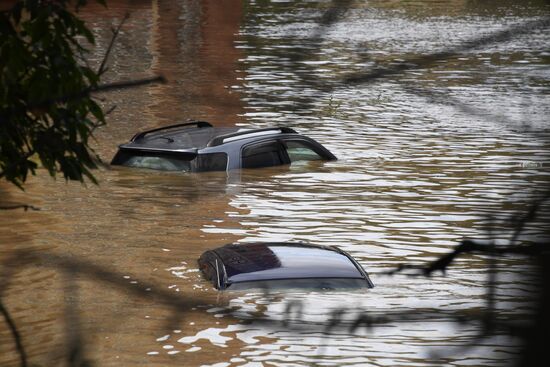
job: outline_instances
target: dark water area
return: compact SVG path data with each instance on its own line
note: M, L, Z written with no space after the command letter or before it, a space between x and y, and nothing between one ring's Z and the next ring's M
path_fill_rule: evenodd
M0 257L5 275L1 297L18 325L31 362L39 366L62 364L71 340L81 340L85 357L98 365L273 366L414 366L418 365L501 366L515 360L519 342L502 329L479 341L480 322L454 323L453 311L474 314L486 306L487 257L477 254L460 257L445 275L428 278L383 274L403 263L422 264L448 252L464 238L492 240L505 246L514 232L508 218L529 208L533 197L549 188L550 130L548 125L550 81L549 27L537 28L480 47L462 47L471 40L550 16L550 8L545 2L405 1L340 2L340 9L327 1L110 1L107 9L93 3L81 13L98 40L90 61L100 63L111 38L111 30L130 12L111 57L105 81L126 80L163 74L169 83L104 94L104 108L117 107L96 135L95 150L108 163L118 146L137 131L194 118L220 125L249 127L288 126L320 141L338 157L337 161L225 173L178 174L105 167L96 172L99 186L54 181L43 171L29 181L24 192L1 184L1 203L25 203L40 207L40 211L0 212ZM377 287L367 292L217 293L199 276L196 260L203 251L230 242L248 242L273 240L335 245L351 253L369 272ZM497 316L509 320L522 320L529 316L533 288L528 259L508 257L496 263ZM415 321L390 321L372 329L350 332L346 326L365 310L380 315L420 315ZM547 206L541 216L527 226L518 240L523 243L542 241L548 233ZM7 328L0 327L0 365L15 366L19 363ZM388 70L413 61L417 64L375 80L360 80L374 70ZM339 328L325 330L334 310L346 310ZM301 304L302 312L292 313L293 322L286 323L288 304ZM23 250L38 257L21 263L14 255ZM452 50L444 57L429 59L426 55ZM98 276L98 267L110 274ZM419 317L429 311L434 317Z

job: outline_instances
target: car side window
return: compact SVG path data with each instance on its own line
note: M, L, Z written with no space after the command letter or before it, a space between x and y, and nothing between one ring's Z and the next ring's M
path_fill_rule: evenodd
M287 141L285 142L287 153L291 162L302 161L321 160L323 158L304 142L298 141Z
M270 141L272 142L261 143L246 147L242 150L242 168L255 168L268 167L286 164L286 160L283 145L276 141Z

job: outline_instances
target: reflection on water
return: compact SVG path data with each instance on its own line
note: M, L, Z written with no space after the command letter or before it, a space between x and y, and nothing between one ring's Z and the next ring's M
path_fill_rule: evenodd
M486 259L476 254L459 259L445 277L419 278L381 275L404 261L419 264L446 252L463 238L491 238L506 244L512 234L506 219L517 211L525 209L531 195L549 185L548 93L549 79L548 28L392 75L375 83L346 85L342 81L349 75L436 52L510 25L550 15L549 7L532 2L530 6L509 2L375 1L355 4L321 29L317 24L329 2L247 2L242 8L240 1L158 1L146 2L110 1L107 11L96 5L84 14L99 40L95 60L100 60L110 37L109 27L129 9L132 13L111 60L109 77L113 80L163 73L171 83L109 94L105 105L118 105L107 126L97 133L97 152L107 161L136 131L192 117L247 126L287 125L322 142L340 159L333 162L311 162L285 167L226 173L179 174L117 168L98 171L99 187L57 182L42 174L30 180L24 193L3 186L2 201L30 203L43 209L38 212L0 212L1 260L6 260L15 249L64 255L98 264L119 275L131 287L146 283L198 303L185 313L174 316L173 309L159 299L139 297L83 275L75 275L79 288L78 298L64 295L64 275L43 263L24 268L10 268L15 273L1 295L20 327L31 362L44 366L63 359L66 345L63 322L65 302L78 307L86 356L102 365L169 364L232 366L251 365L440 365L439 353L451 365L500 365L510 359L517 341L500 332L464 351L452 349L471 342L480 331L478 323L457 324L448 321L454 312L473 312L485 306ZM351 253L369 271L376 287L367 293L352 292L272 294L216 293L199 275L195 260L205 250L233 241L251 242L272 240L336 245ZM518 275L527 272L524 260L510 258L498 263L497 289L499 316L519 317L528 310L530 280ZM398 318L433 311L434 317L385 323L371 330L361 328L352 334L346 326L365 310ZM8 331L0 328L0 360L7 365L18 364ZM521 240L541 241L546 229L543 216L526 230ZM327 320L344 307L338 328L326 331ZM276 322L290 316L296 320L286 324Z

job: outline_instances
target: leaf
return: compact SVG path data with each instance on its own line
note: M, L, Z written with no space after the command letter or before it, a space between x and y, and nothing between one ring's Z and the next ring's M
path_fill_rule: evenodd
M90 111L96 119L100 122L105 122L105 119L103 111L97 103L91 99L88 101Z

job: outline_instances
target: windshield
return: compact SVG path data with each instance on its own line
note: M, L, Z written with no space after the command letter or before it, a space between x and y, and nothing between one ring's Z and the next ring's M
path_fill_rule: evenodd
M187 172L191 170L191 162L183 157L178 157L174 155L159 154L138 152L132 153L120 151L113 160L113 164L131 167L167 171L182 171Z
M345 290L354 289L369 288L368 282L364 279L350 278L310 278L308 279L282 279L258 281L248 281L228 284L227 289L236 291L240 290L261 289L289 289L312 290Z

